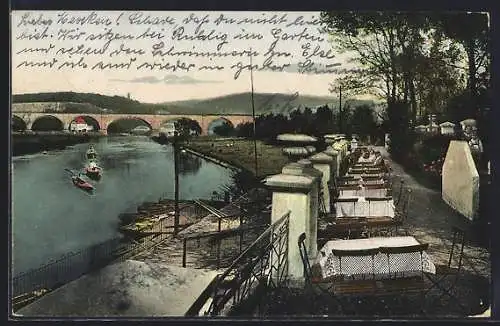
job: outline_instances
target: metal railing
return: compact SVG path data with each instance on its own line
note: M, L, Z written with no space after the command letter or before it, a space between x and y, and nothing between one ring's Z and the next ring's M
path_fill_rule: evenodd
M288 271L288 232L290 211L288 211L277 221L270 226L246 249L239 255L223 273L219 274L189 309L186 315L191 316L202 314L214 316L230 314L247 309L252 309L263 296L268 288L280 287L286 282ZM210 302L207 312L201 309Z
M182 238L183 244L182 267L187 267L188 259L188 253L193 250L196 255L196 260L199 266L204 267L212 267L214 264L216 269L223 267L227 267L242 251L246 243L251 242L258 237L259 232L269 226L269 223L265 224L247 223L250 218L240 214L225 216L218 218L218 229L215 231L192 234L186 236ZM222 229L222 222L226 219L233 222L238 221L238 226L225 229ZM239 221L230 219L237 215L239 216ZM211 252L205 252L208 248ZM237 247L237 251L233 250ZM211 249L215 249L215 253Z

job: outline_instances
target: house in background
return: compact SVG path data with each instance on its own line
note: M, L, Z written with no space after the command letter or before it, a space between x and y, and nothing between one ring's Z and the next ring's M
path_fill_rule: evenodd
M73 132L77 133L88 132L93 131L93 126L88 125L85 120L81 117L77 117L73 122L70 127L70 131Z

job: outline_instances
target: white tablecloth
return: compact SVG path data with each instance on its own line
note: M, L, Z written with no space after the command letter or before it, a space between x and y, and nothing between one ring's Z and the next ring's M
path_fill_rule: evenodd
M364 189L366 188L358 189L345 189L339 188L339 198L363 197L378 197L376 198L386 197L388 189L387 188L371 189Z
M373 267L375 271L376 278L383 279L387 277L389 270L389 262L386 254L379 253L374 258L374 267L372 265L372 259L370 256L352 257L342 257L342 270L340 270L340 261L339 257L333 256L332 249L343 250L352 250L371 249L383 247L402 247L420 244L414 237L408 236L403 237L379 237L363 239L343 240L336 240L328 241L318 253L316 263L320 265L323 278L339 275L343 275L347 277L362 278L371 273ZM435 266L426 252L421 256L419 252L414 253L396 254L389 257L391 266L397 266L401 277L407 277L420 274L421 270L421 265L423 262L423 271L429 273L436 274ZM394 272L394 268L391 268L391 272Z
M365 158L362 156L360 156L358 160L358 163L374 163L376 158L375 154L373 154L368 157L369 158Z
M349 172L345 175L347 176L351 176L355 178L363 178L364 176L373 177L383 178L384 177L384 173L370 173L366 174L363 172L359 173L355 173Z
M335 208L337 217L353 217L376 216L385 216L394 217L394 202L392 198L388 200L378 201L368 201L363 197L359 197L354 196L350 197L342 197L345 198L356 198L358 201L350 202L346 202L338 201L334 203Z

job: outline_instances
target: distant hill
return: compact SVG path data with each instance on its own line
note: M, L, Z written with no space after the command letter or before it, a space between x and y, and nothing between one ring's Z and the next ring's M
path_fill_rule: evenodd
M180 101L160 103L144 103L121 96L109 96L91 93L61 92L54 93L41 93L13 95L13 103L54 102L86 103L115 113L144 113L148 114L161 113L188 114L250 114L252 110L251 92L240 93L205 99ZM333 97L322 97L316 96L275 93L254 93L255 112L259 114L270 112L287 114L294 109L308 107L313 108L327 104L332 108L338 107L338 99ZM354 100L353 105L364 103L372 103L372 101Z
M120 113L155 113L159 111L170 111L168 105L158 104L142 103L138 101L121 96L110 96L92 93L62 92L55 92L51 93L38 93L13 95L13 103L53 102L89 103L89 104L111 112Z
M254 99L255 111L259 114L269 112L282 113L286 113L298 107L314 107L327 104L331 106L338 106L338 99L331 97L323 97L303 95L294 96L293 94L271 93L254 93ZM172 102L168 102L163 104L184 108L184 112L209 113L215 112L220 113L231 113L236 114L245 113L247 114L252 112L252 105L251 92L225 95L218 97L200 100L192 100Z

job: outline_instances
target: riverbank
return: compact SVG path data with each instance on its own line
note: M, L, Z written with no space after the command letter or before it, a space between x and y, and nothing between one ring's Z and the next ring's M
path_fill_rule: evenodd
M38 153L39 152L58 149L63 149L69 146L81 143L86 143L103 136L99 134L82 134L60 133L35 134L19 133L13 133L11 139L12 155L15 156Z
M229 164L251 173L259 179L271 175L280 173L282 168L288 161L287 157L282 154L281 148L263 143L262 141L257 141L257 172L255 168L254 144L253 140L241 138L225 138L200 137L188 140L182 145L186 148Z

